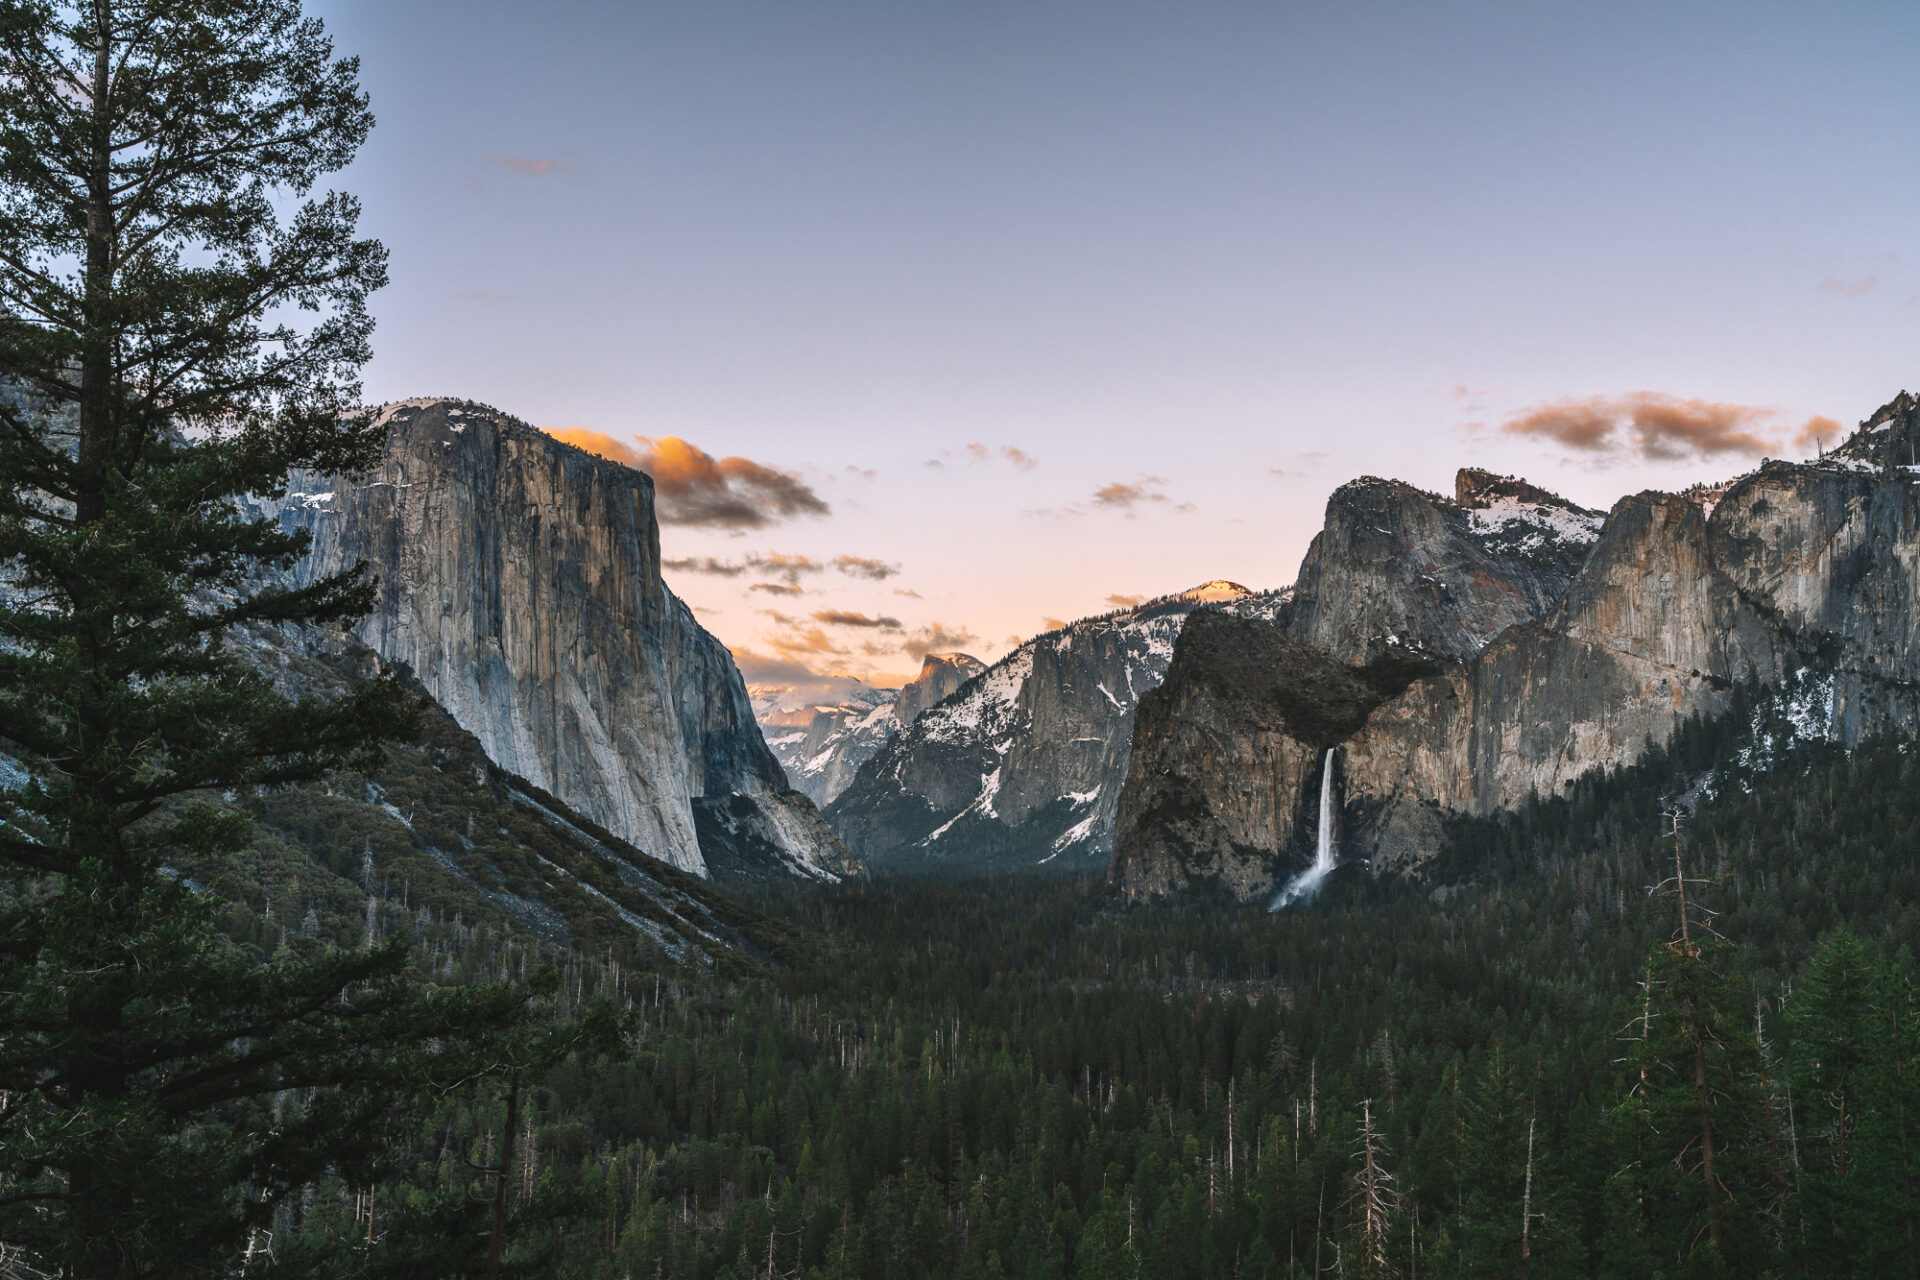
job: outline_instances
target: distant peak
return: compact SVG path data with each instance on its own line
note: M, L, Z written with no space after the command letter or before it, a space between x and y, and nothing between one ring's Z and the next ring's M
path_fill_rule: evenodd
M943 652L924 655L920 678L923 679L943 669L956 668L973 673L984 670L987 664L972 656L961 652Z
M1202 583L1195 587L1180 593L1174 598L1209 603L1236 600L1252 594L1251 589L1229 580L1217 579Z

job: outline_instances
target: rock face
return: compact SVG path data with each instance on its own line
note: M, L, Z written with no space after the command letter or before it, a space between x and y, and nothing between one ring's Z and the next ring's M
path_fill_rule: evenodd
M1256 595L1233 583L1213 583L1107 616L1087 619L1032 639L926 712L878 751L826 813L854 851L870 863L1031 866L1056 860L1104 861L1109 853L1116 808L1131 746L1133 710L1140 696L1162 679L1182 626L1197 609L1227 609L1269 618L1284 606L1284 596Z
M1368 573L1326 565L1328 534L1310 552L1288 631L1377 691L1410 674L1403 688L1377 702L1360 721L1302 722L1281 704L1333 675L1294 653L1269 678L1289 695L1236 675L1231 654L1268 652L1276 641L1247 627L1233 638L1190 627L1161 690L1142 703L1110 876L1132 894L1154 894L1197 881L1219 881L1244 898L1265 894L1308 860L1321 757L1335 747L1341 854L1392 866L1432 854L1445 813L1489 814L1561 788L1592 768L1627 763L1690 715L1724 712L1741 683L1797 690L1807 731L1846 741L1920 720L1920 508L1908 452L1920 443L1920 413L1904 392L1831 455L1812 463L1772 462L1726 486L1678 495L1645 492L1622 499L1558 591L1536 565L1500 580L1470 555L1435 556L1431 548L1459 550L1458 538L1436 537L1433 515L1412 499L1374 500L1382 482L1364 482L1381 522L1353 540L1371 548ZM1523 523L1506 522L1500 533L1524 558L1542 549L1571 564L1575 537L1531 543ZM1379 657L1414 651L1388 639L1404 626L1434 668L1385 671ZM1558 511L1533 490L1507 492L1480 513L1506 504ZM1345 489L1330 503L1329 530L1353 525ZM1463 488L1485 493L1486 483L1463 472Z
M1453 501L1400 482L1366 477L1341 487L1329 499L1325 527L1310 545L1296 584L1289 631L1345 662L1365 661L1396 645L1443 658L1465 659L1510 626L1541 616L1566 589L1598 535L1603 518L1525 482L1468 468L1459 472Z
M896 691L861 686L837 703L796 708L756 708L769 745L793 785L822 806L829 804L851 784L859 768L897 733L987 667L977 659L964 653L927 654L919 675Z
M893 709L895 720L903 727L916 722L923 713L952 695L968 680L986 671L986 664L965 653L926 654L919 676L901 688Z
M298 574L321 575L365 559L380 577L378 605L358 629L359 638L385 660L403 665L494 761L642 851L695 875L754 873L776 867L806 877L834 879L854 866L809 800L791 789L762 738L732 658L662 583L652 480L641 472L591 456L483 406L446 399L392 405L381 411L390 433L383 464L358 482L307 475L277 507L282 522L312 531L312 551Z

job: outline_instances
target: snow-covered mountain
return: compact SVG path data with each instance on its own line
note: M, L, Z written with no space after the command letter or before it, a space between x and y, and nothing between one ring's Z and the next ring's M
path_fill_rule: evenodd
M829 820L861 855L876 863L945 860L1030 865L1058 860L1099 863L1109 855L1116 807L1131 745L1133 708L1141 694L1160 684L1187 616L1201 607L1274 620L1285 610L1289 593L1256 593L1231 582L1213 581L1184 592L1081 621L1031 639L896 734L878 750L829 809Z
M787 773L790 784L823 806L839 796L852 782L860 766L880 750L895 734L987 667L980 660L964 653L926 654L920 675L896 691L849 680L839 700L829 703L811 702L796 706L782 705L776 695L756 701L755 708L767 743Z

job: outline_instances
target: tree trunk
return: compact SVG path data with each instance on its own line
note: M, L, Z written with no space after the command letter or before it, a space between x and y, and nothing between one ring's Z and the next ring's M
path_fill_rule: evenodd
M510 1173L513 1164L518 1108L519 1087L517 1080L508 1092L506 1121L503 1130L503 1148L496 1178L493 1214L488 1253L487 1280L498 1280L507 1224L507 1204Z
M86 242L84 300L85 330L81 338L78 461L80 480L76 516L82 524L97 522L105 515L105 481L113 446L111 402L112 349L110 344L114 222L111 169L112 153L111 53L112 17L110 0L94 0L95 42L92 93L92 150L86 207Z

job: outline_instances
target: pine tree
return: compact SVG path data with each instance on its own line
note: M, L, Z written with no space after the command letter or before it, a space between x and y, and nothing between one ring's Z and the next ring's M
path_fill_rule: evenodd
M290 470L352 471L374 457L377 425L352 413L371 328L365 299L386 278L383 248L356 235L357 202L313 185L352 157L372 123L353 59L336 59L320 26L292 0L0 0L0 703L0 751L12 759L0 796L0 1234L72 1279L229 1273L282 1198L326 1170L363 1188L376 1181L403 1100L436 1081L473 1069L460 1037L511 1017L525 995L505 989L430 992L408 977L402 944L346 952L297 935L267 964L224 934L216 895L199 889L247 839L246 797L375 758L379 741L408 729L410 707L393 679L373 679L329 698L289 696L235 654L238 628L344 625L369 607L370 587L359 570L295 587L283 578L306 546L239 499L282 493Z
M1859 1175L1856 1136L1861 1120L1862 1093L1871 1069L1880 1021L1874 1008L1878 974L1862 942L1842 927L1825 937L1797 980L1786 1014L1792 1041L1791 1081L1798 1104L1798 1145L1804 1167L1800 1181L1806 1252L1840 1273L1851 1269L1849 1259L1859 1238L1859 1213L1865 1187Z
M1757 1209L1765 1179L1765 1102L1759 1086L1759 1054L1743 1018L1746 1000L1724 973L1733 948L1713 933L1710 913L1690 894L1703 880L1685 875L1677 824L1673 833L1674 876L1662 886L1676 908L1678 924L1672 940L1654 951L1629 1035L1628 1096L1614 1114L1615 1143L1622 1169L1616 1183L1633 1206L1631 1228L1638 1239L1615 1254L1626 1257L1636 1244L1661 1267L1679 1267L1683 1274L1752 1274L1765 1254Z

